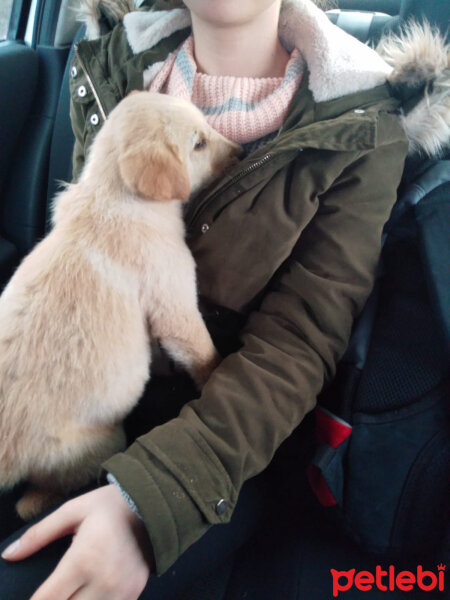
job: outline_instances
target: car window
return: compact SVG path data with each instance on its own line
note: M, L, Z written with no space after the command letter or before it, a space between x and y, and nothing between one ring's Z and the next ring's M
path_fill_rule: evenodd
M13 0L3 0L0 4L0 40L6 39L7 35L10 18L13 4Z

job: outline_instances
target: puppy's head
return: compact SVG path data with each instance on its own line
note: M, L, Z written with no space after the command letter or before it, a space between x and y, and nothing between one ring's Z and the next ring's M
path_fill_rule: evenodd
M133 92L120 103L112 112L105 127L115 128L115 138L117 142L117 165L122 181L129 190L141 197L158 201L175 200L185 201L194 192L203 186L236 161L240 146L226 139L210 127L201 112L194 106L185 100L165 95L146 92Z

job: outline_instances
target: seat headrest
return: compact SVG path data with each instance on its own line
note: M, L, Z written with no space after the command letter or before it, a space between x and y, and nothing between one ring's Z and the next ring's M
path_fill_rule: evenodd
M399 17L389 15L384 13L369 11L361 11L337 9L327 11L328 18L335 24L364 43L377 43L385 31L396 27Z

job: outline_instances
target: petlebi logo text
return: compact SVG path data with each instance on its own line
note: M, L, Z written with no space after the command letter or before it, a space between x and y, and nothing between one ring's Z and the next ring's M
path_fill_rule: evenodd
M441 564L437 566L437 571L424 570L420 564L414 572L405 570L397 572L394 566L389 566L387 570L383 570L381 566L376 566L375 573L368 571L361 571L357 572L353 569L346 571L331 570L333 590L333 597L337 597L354 587L361 591L369 591L376 589L383 591L392 591L396 590L407 591L418 589L425 591L431 591L435 590L444 591L445 585L445 571L446 565Z

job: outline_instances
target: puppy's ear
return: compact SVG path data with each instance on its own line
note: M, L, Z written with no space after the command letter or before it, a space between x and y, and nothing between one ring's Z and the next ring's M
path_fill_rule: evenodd
M119 159L119 167L122 178L126 185L136 193L149 199L160 201L177 199L183 201L188 199L190 192L190 182L187 170L176 152L168 147L155 147L142 152L130 151Z

